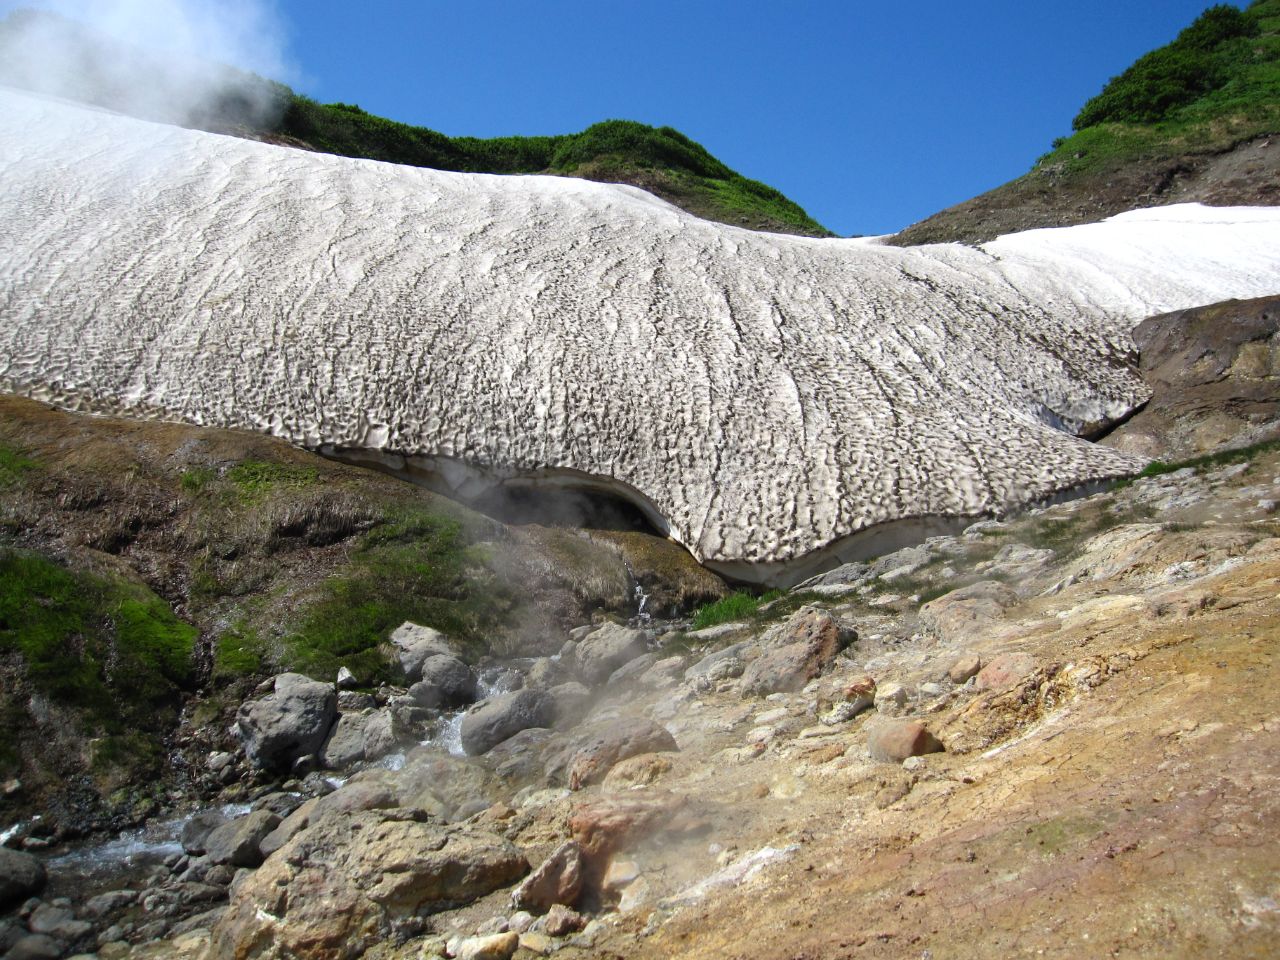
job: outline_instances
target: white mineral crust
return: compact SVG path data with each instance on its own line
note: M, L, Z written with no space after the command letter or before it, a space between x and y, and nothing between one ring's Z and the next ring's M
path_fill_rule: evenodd
M901 250L866 240L820 240L761 234L699 220L637 189L565 178L457 174L324 155L150 123L0 88L0 386L68 406L265 431L312 448L344 448L472 490L480 477L591 483L629 496L700 559L753 579L791 580L834 556L854 554L858 531L927 528L927 518L981 515L1134 469L1133 459L1075 437L1123 416L1148 396L1132 366L1131 326L1154 313L1237 297L1280 293L1280 209L1173 206L1126 214L1099 224L1007 236L977 248L953 244Z

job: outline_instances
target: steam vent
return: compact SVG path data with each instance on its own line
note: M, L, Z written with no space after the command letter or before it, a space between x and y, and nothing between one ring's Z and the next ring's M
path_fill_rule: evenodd
M893 541L1130 472L1142 461L1087 442L1146 401L1128 332L1140 319L1163 311L1271 293L1280 270L1280 209L1174 206L1125 214L1098 224L1010 235L981 246L941 245L899 250L870 240L817 240L755 233L699 220L637 189L567 179L446 173L316 154L150 123L6 90L0 93L0 386L67 406L253 429L418 478L468 500L501 483L595 489L625 498L712 568L744 579L787 584L842 559L891 548Z

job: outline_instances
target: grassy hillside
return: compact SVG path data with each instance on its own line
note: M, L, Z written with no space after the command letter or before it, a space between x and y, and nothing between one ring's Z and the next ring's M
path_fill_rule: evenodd
M325 152L453 171L508 174L545 173L640 186L701 217L754 228L819 236L830 234L798 205L773 188L736 173L695 142L671 127L654 128L634 121L606 120L573 135L493 138L449 137L430 129L403 124L373 115L352 104L320 104L289 91L280 121L271 132Z
M1243 10L1223 3L1208 9L1169 44L1143 56L1088 101L1073 121L1073 133L1056 141L1028 175L910 227L893 240L901 244L960 240L976 243L1013 230L1087 222L1137 207L1195 200L1210 203L1280 203L1277 172L1280 162L1265 138L1280 131L1280 0L1256 0Z
M656 128L627 120L606 120L578 133L553 136L481 138L457 137L375 116L350 103L320 104L279 84L219 65L176 61L120 42L83 25L49 13L21 9L0 23L0 81L102 106L148 119L251 137L341 155L451 171L504 174L552 174L640 186L701 217L755 229L823 236L830 233L779 191L735 172L697 143L670 127Z

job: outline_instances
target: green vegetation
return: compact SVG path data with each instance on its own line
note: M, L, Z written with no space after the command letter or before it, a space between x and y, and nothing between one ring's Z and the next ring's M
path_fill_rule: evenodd
M318 482L318 473L315 468L295 466L252 459L247 459L235 465L227 471L226 478L236 486L244 498L252 500L260 497L279 487L298 489ZM193 474L201 474L198 470L189 472L183 476L184 489L187 484L187 477Z
M1039 168L1052 166L1068 174L1091 171L1139 157L1156 157L1222 150L1259 135L1280 131L1280 0L1256 0L1244 11L1225 4L1209 8L1171 43L1140 58L1087 103L1073 121L1074 135L1055 141L1054 150L1039 160Z
M324 105L286 90L283 115L275 132L331 153L451 171L508 174L552 174L638 184L707 218L822 236L831 234L779 191L736 173L709 153L704 147L672 128L649 126L628 120L605 120L577 134L496 138L450 137L428 128L411 126L373 115L354 105L339 103Z
M1197 470L1213 468L1250 461L1262 454L1280 450L1280 440L1270 440L1240 448L1223 450L1177 462L1151 461L1135 478L1155 477L1188 468ZM1116 485L1118 489L1131 483L1133 479L1127 479Z
M403 510L363 536L345 569L323 581L312 595L300 604L276 652L251 629L241 627L222 637L217 652L217 669L223 676L257 672L268 658L279 668L295 670L319 677L332 676L344 664L366 683L400 680L398 665L385 646L390 633L407 619L439 629L476 654L491 651L494 634L519 601L513 589L488 576L478 549L465 545L459 523L423 509Z
M16 482L24 475L36 469L38 464L14 447L0 443L0 489Z
M753 619L760 606L782 596L781 591L774 590L761 595L757 595L743 591L736 591L718 601L702 606L695 611L692 622L692 629L699 630L724 623Z
M217 475L215 471L206 467L194 467L183 472L180 477L180 486L184 491L195 494L199 492L216 479Z
M192 681L192 654L197 630L177 618L165 602L143 586L67 569L38 554L4 547L0 552L0 653L20 656L26 681L53 700L82 711L99 733L113 735L157 729L176 704L178 693Z

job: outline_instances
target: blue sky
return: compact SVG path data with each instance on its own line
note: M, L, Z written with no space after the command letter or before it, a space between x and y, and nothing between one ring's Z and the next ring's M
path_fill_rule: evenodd
M1173 38L1210 0L1082 0L1050 4L1013 0L926 0L868 3L858 0L537 0L80 0L0 0L0 12L30 2L112 24L144 41L182 32L185 48L278 78L321 101L351 101L375 113L462 136L571 133L602 119L625 118L679 128L739 172L778 187L838 234L890 232L1023 173L1062 134L1083 102L1139 55Z
M369 111L447 132L479 136L572 132L601 119L620 117L677 127L741 173L776 186L839 234L889 232L1021 174L1062 134L1083 102L1138 55L1168 41L1210 3L1205 0L1086 0L1049 4L1004 0L888 2L649 0L574 0L351 3L347 0L282 0L279 5L299 89L321 100L356 102Z

